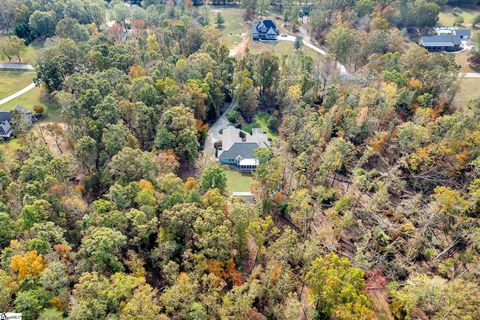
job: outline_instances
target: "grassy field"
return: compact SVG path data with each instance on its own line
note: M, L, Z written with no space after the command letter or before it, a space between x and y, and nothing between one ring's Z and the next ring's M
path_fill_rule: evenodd
M251 134L252 130L252 128L260 128L267 134L270 139L274 139L277 135L276 133L271 130L270 129L268 125L269 119L272 116L266 113L261 112L256 115L255 116L252 123L248 124L242 125L242 130L243 130Z
M237 171L231 169L227 166L224 167L227 177L227 187L228 193L237 192L251 192L251 186L253 179L250 174L241 173Z
M225 21L223 28L220 29L223 35L222 39L223 43L226 47L230 48L239 43L242 37L242 33L247 31L247 26L244 22L243 17L243 9L237 8L214 8L212 11L212 18L214 24L216 20L217 11L221 13Z
M460 86L456 94L453 102L458 108L462 108L466 106L468 102L472 99L480 96L479 87L480 89L480 78L462 78L460 81Z
M33 110L34 105L42 105L44 108L45 119L52 121L57 119L59 115L59 109L53 101L44 93L42 89L37 87L15 99L8 102L0 106L0 109L10 109L17 105L20 105L30 110ZM35 76L35 72L27 71L0 71L0 99L5 98L14 93L26 87L33 82Z
M33 80L36 74L35 72L27 71L0 71L0 100L26 87L33 82Z
M320 54L309 48L304 46L298 51L294 49L294 42L288 41L262 42L256 41L249 41L249 49L251 53L260 53L269 51L279 56L286 55L290 55L294 54L299 55L305 54L309 56L313 59L315 63L321 63L324 61L324 57Z
M463 27L472 28L472 21L475 16L480 15L480 6L473 6L468 8L461 8L462 12L460 14L464 19ZM453 26L454 21L456 17L453 13L453 7L446 7L439 15L439 24L443 26Z

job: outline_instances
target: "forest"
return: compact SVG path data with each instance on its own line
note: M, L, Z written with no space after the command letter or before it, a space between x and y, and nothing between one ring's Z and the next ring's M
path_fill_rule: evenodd
M436 26L444 6L478 5L478 1L414 0L313 0L314 8L305 19L302 1L239 0L248 29L260 16L257 12L272 11L289 28L307 32L327 53L321 64L302 52L302 43L291 43L292 55L270 52L233 54L222 41L225 19L215 6L195 6L192 0L178 1L145 0L133 5L117 0L4 0L0 2L0 52L10 61L19 60L25 46L41 44L35 65L35 84L57 105L59 116L54 122L44 119L32 125L14 115L16 150L12 152L0 148L0 312L22 313L22 320L99 319L215 320L244 319L261 320L480 319L480 96L460 105L454 103L461 69L452 53L430 53L412 40L412 29L421 34ZM268 127L274 134L270 148L257 148L258 165L252 183L253 202L230 196L225 170L205 148L210 126L232 105L236 106L230 120L249 124L259 112L269 115ZM469 60L473 67L480 67L480 32L474 31Z

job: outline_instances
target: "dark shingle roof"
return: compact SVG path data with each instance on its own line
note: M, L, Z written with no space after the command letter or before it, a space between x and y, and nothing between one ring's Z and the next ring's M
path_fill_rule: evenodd
M251 159L255 158L254 153L257 148L260 146L256 143L250 143L242 142L240 143L235 143L231 146L229 150L225 150L220 154L219 159L224 160L231 159L235 159L239 156L243 159Z
M279 32L275 24L272 20L268 19L260 21L254 25L253 29L257 31L259 33L267 33L271 28L278 36ZM266 32L262 32L259 28L260 25L264 24L262 25L264 25L267 31Z

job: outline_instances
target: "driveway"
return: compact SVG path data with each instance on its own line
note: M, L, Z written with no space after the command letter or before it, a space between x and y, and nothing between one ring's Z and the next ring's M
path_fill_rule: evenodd
M480 73L460 73L460 76L464 78L480 78Z
M226 117L226 114L234 110L235 106L234 102L232 102L225 111L208 130L208 134L205 143L204 150L210 154L215 159L215 150L214 146L215 142L222 140L221 135L219 131L229 126L230 124Z
M0 63L0 69L19 70L34 70L34 67L30 64L24 64L6 63Z
M35 88L35 83L33 83L28 86L17 92L1 100L0 101L0 105L2 105L18 97Z

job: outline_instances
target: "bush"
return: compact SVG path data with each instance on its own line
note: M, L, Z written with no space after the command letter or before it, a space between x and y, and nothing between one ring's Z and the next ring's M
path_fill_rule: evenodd
M231 111L233 112L228 112L226 115L227 120L233 123L236 123L238 120L238 113L235 111Z
M457 17L454 21L453 25L456 26L462 25L464 22L464 18L462 16L458 16L460 17Z
M44 110L44 107L41 105L34 105L33 110L36 114L43 114Z

